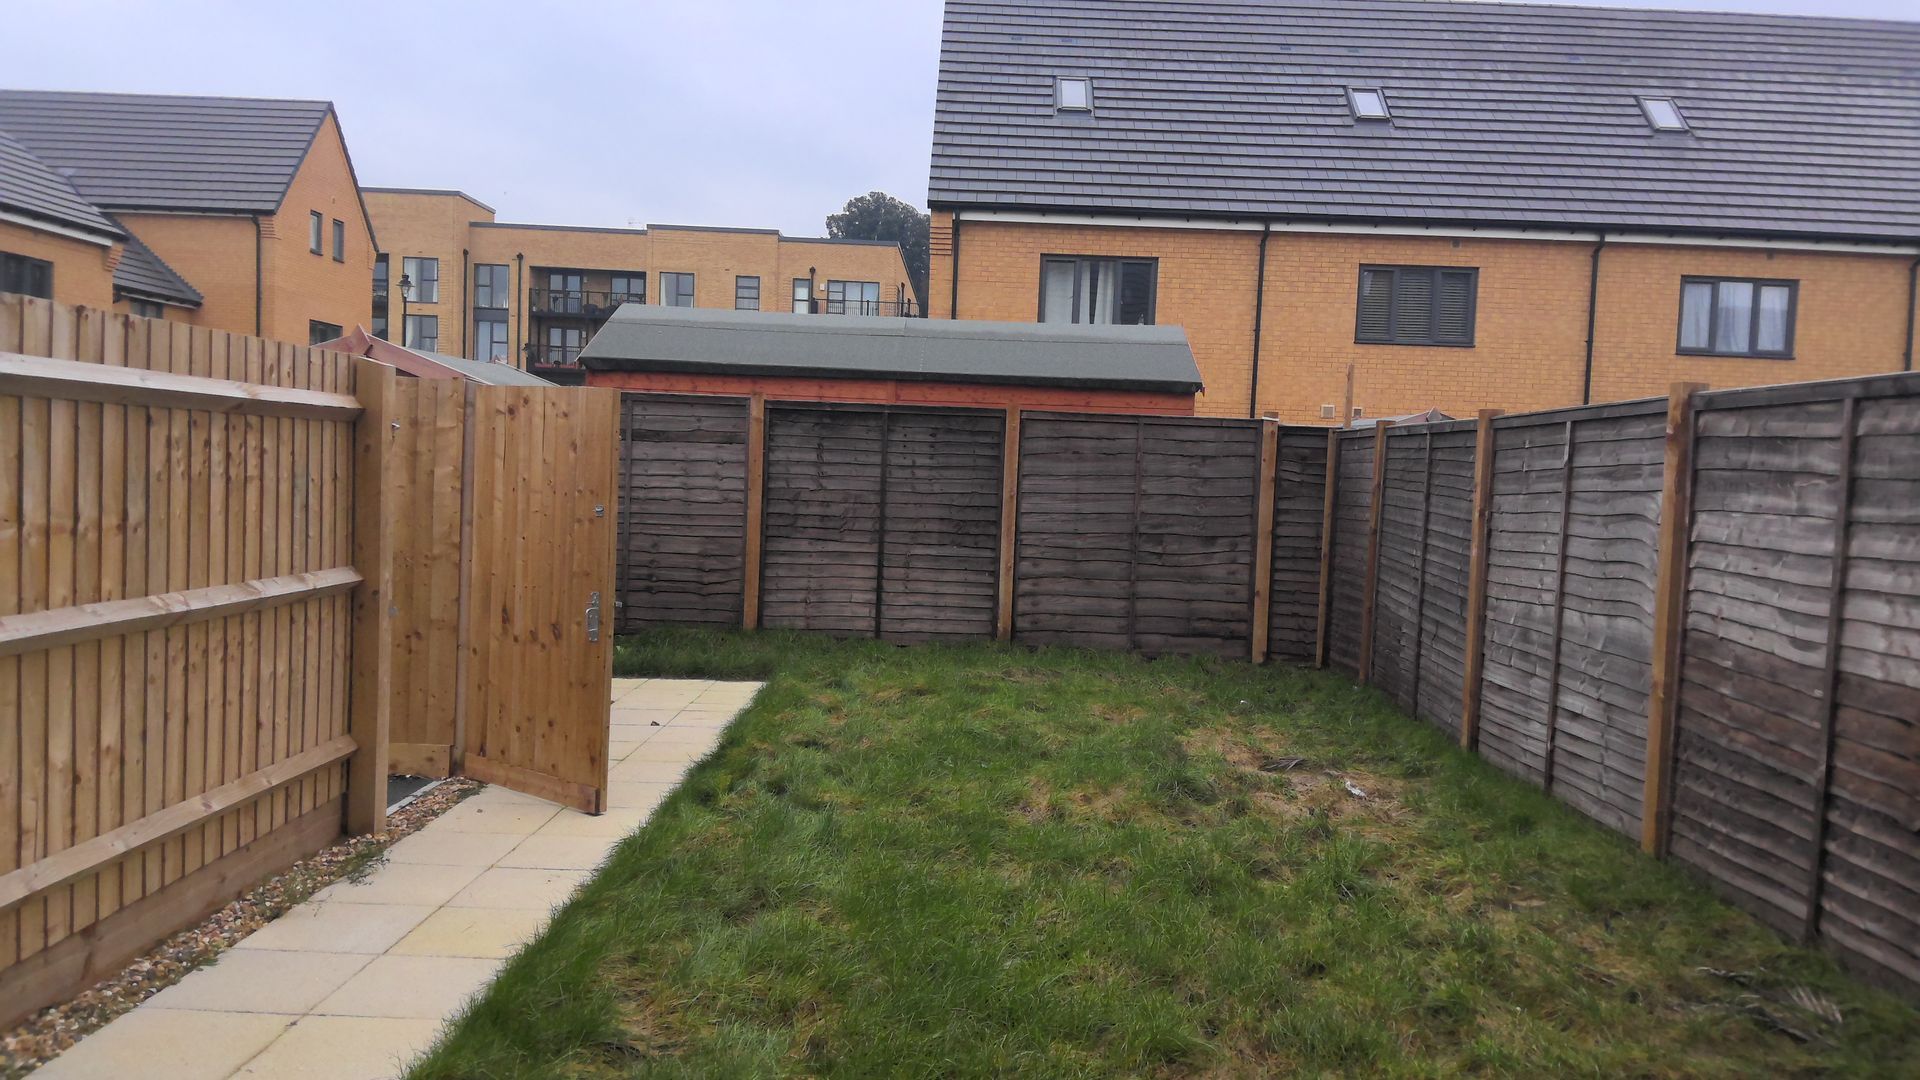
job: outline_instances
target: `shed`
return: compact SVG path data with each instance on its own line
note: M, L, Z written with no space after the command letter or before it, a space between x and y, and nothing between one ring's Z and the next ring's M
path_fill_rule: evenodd
M590 386L673 393L764 394L778 399L924 405L1010 406L1069 411L1192 414L1201 379L1184 331L1177 326L1098 326L938 320L850 315L805 315L628 304L620 307L579 356Z

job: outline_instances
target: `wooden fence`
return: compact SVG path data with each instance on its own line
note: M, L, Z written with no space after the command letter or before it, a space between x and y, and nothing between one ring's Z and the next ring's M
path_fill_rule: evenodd
M1403 708L1656 854L1677 858L1777 928L1831 947L1856 968L1893 985L1920 989L1920 374L1715 393L1684 383L1668 398L1476 420L1340 431L1250 421L788 404L743 398L626 395L621 524L622 628L681 623L790 627L904 640L983 638L1322 663L1377 687Z
M7 295L0 297L0 1007L0 1023L85 985L259 879L339 836L343 824L344 760L357 753L348 666L361 574L355 570L356 368L345 355Z

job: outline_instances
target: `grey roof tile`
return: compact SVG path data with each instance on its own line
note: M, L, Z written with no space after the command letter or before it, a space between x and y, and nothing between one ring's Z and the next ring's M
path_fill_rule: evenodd
M1920 225L1920 23L1756 15L1417 0L948 0L942 46L929 196L934 205L1682 230L1914 239ZM1089 75L1096 85L1093 116L1054 114L1052 83L1057 75ZM1384 88L1394 117L1390 125L1356 123L1344 95L1350 84ZM1637 104L1638 95L1675 97L1692 128L1688 133L1653 133Z
M77 228L107 238L118 237L120 229L80 196L71 183L34 155L21 143L0 130L0 209L56 224Z
M228 98L0 90L0 127L49 165L67 174L80 195L105 210L187 210L231 212L274 212L331 107L329 102Z
M117 294L122 293L184 306L199 307L203 300L202 294L140 240L137 236L127 229L125 249L114 273L114 287Z

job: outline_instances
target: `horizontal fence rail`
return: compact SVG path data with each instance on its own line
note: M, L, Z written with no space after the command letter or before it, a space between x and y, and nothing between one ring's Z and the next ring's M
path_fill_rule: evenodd
M5 294L0 297L0 763L0 1023L72 993L258 881L339 836L346 788L341 763L359 752L348 724L348 627L354 590L352 445L361 412L351 356Z
M621 628L676 624L788 627L895 640L985 639L1311 662L1353 675L1509 772L1662 855L1671 855L1781 931L1826 945L1870 978L1920 991L1920 475L1920 374L1715 393L1680 383L1669 398L1473 420L1336 430L1229 420L841 406L631 393L624 400L620 551Z

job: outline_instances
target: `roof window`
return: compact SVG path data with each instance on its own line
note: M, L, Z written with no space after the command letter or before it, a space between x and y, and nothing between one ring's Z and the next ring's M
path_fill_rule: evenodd
M1354 117L1360 120L1390 120L1391 117L1383 90L1376 88L1348 87L1347 92Z
M1092 111L1092 94L1091 79L1083 77L1058 77L1056 81L1056 111Z
M1689 127L1677 104L1673 99L1664 97L1639 97L1639 102L1648 122L1655 131L1688 131Z

